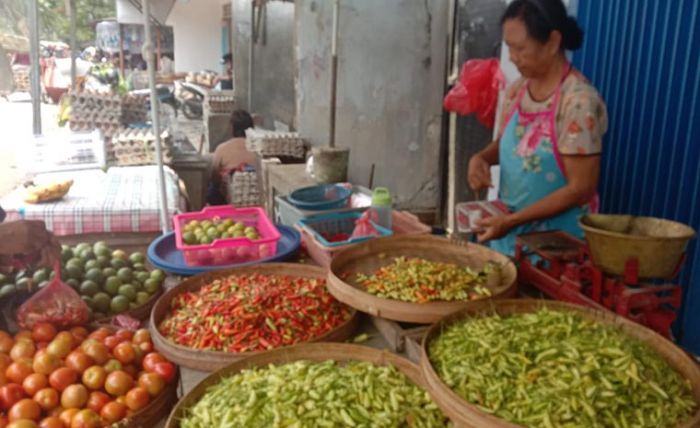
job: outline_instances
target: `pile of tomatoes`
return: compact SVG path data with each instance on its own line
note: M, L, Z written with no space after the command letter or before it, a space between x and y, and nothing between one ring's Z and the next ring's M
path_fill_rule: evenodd
M50 324L36 324L32 331L22 331L13 336L0 330L0 428L96 428L112 424L142 409L155 399L176 376L176 367L154 350L149 332L145 329L135 331L100 328L90 333L83 326L59 332Z

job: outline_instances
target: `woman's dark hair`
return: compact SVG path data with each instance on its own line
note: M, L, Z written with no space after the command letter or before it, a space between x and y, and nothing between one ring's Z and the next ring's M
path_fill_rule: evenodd
M583 31L578 25L575 19L567 14L567 10L561 0L514 0L508 6L501 19L501 25L507 20L517 18L522 19L530 36L543 44L548 41L552 31L557 30L562 34L561 48L567 50L575 50L582 46L583 38Z
M230 122L232 127L233 137L245 137L245 131L250 128L254 127L252 116L245 110L240 109L234 111L231 116Z

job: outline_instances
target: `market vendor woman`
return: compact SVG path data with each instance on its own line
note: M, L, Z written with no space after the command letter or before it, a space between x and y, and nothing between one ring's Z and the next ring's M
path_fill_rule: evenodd
M482 230L477 235L480 242L490 241L493 248L510 255L514 254L516 236L531 231L562 230L582 238L578 222L580 216L597 209L597 193L602 137L607 129L607 114L604 102L594 87L566 60L565 51L578 49L582 45L583 33L573 18L569 17L561 0L514 0L508 7L501 20L504 40L509 48L511 60L523 76L507 88L501 115L499 137L469 160L468 184L477 191L491 186L489 169L491 165L500 164L500 199L510 208L511 214L487 218L478 223Z

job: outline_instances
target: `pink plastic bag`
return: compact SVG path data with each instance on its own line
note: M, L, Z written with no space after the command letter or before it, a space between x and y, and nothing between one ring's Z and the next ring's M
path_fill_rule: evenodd
M493 128L500 89L504 86L505 80L497 58L489 59L474 59L466 61L463 66L458 81L453 88L449 91L444 100L444 109L465 116L475 112L480 123L489 128Z
M356 220L354 229L350 239L361 238L369 236L380 236L380 234L374 226L371 221L371 210L366 210L359 219Z
M30 330L36 323L47 322L58 328L64 328L77 325L81 325L87 322L91 311L76 291L60 280L60 267L58 263L54 268L55 277L46 286L21 305L17 312L17 321L20 327Z

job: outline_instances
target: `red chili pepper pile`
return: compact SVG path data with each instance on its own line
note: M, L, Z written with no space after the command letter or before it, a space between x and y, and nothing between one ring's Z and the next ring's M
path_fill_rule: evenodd
M311 340L323 335L347 321L351 315L350 309L333 298L325 288L325 280L276 275L251 274L247 275L237 275L214 281L195 292L185 292L175 297L171 303L171 310L159 327L159 331L175 343L195 349L224 351L235 353L266 350Z

